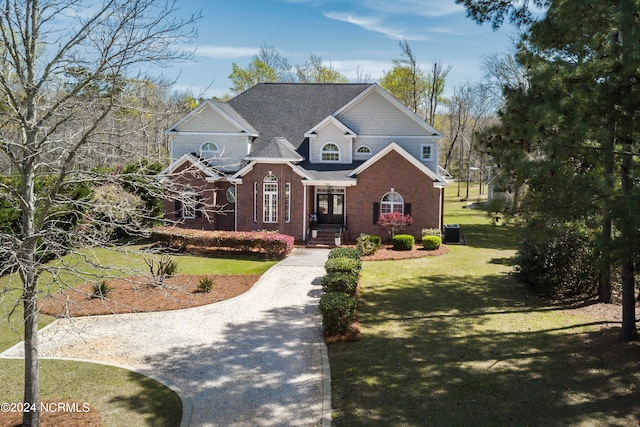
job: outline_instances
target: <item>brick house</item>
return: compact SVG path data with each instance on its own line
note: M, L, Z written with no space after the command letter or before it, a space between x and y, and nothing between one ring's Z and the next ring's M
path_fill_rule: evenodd
M166 130L171 139L171 165L161 173L161 177L178 185L180 195L165 201L165 214L168 219L177 220L182 227L216 230L277 230L302 241L309 238L310 221L317 218L318 226L342 230L348 238L354 239L362 233L375 234L385 237L386 231L375 223L381 213L396 211L411 215L414 224L405 231L419 239L422 228L441 228L446 172L438 166L439 143L442 135L376 84L318 84L266 83L257 85L225 103L207 100Z

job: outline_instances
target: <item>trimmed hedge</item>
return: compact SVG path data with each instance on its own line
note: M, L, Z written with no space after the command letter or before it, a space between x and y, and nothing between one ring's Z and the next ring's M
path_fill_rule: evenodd
M434 250L438 249L441 245L442 241L441 237L432 235L425 235L422 239L422 245L424 249L429 250Z
M357 249L345 247L339 247L331 250L328 255L328 259L337 258L349 258L359 260L362 258L362 253Z
M392 238L392 243L394 250L411 250L415 243L415 239L412 235L404 234L398 234Z
M327 274L338 273L345 273L350 274L357 277L359 275L362 265L362 261L350 258L340 257L342 258L331 258L326 261L325 266L325 270Z
M348 294L353 297L356 292L358 281L358 277L348 273L331 273L324 276L321 281L321 285L324 293L339 292Z
M360 252L364 255L371 255L375 253L382 244L382 240L380 236L374 235L365 234L361 234L357 240L357 247Z
M355 311L356 305L354 299L347 294L338 292L331 292L323 295L320 300L319 304L319 308L322 314L322 323L326 333L330 335L338 334L347 330L351 325L355 318Z
M189 246L218 249L249 254L262 253L268 258L275 258L280 259L286 257L292 250L294 246L294 240L293 236L270 232L241 232L219 231L209 231L189 229L183 229L175 227L162 227L153 229L151 233L151 239L161 242L174 249L184 250Z

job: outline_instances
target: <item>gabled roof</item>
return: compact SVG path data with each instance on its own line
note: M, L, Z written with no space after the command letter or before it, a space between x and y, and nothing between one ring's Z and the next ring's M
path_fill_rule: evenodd
M294 83L262 83L256 85L228 101L229 105L258 131L258 137L253 143L253 150L261 150L261 146L268 143L276 138L286 138L299 153L304 153L306 140L305 133L317 125L367 89L372 84L316 84Z
M288 161L298 162L305 159L298 153L293 145L289 141L284 138L274 138L274 139L265 143L261 144L248 155L244 160L277 160L281 162L290 162Z
M383 149L349 173L348 176L356 176L375 164L378 161L392 151L395 151L403 157L414 166L434 181L434 187L445 187L448 183L445 178L439 175L417 159L395 142L392 142Z
M392 95L383 89L376 83L374 83L364 91L347 103L334 113L334 116L338 116L354 106L372 92L375 91L395 106L422 127L430 135L440 137L444 137L444 135L428 124L419 116L414 112L399 101Z
M199 171L204 174L206 180L211 182L216 181L222 178L222 176L215 173L213 169L189 153L186 153L180 157L180 158L173 162L166 168L157 175L161 178L173 174L178 169L185 164L188 163L192 164Z
M252 170L256 164L261 163L260 161L254 160L242 168L230 177L228 181L237 183L241 181L243 176L244 176ZM297 165L290 162L284 162L291 167L292 170L302 178L307 180L311 178L306 172L305 170Z
M357 137L356 133L350 129L333 115L328 116L321 122L305 133L304 137L312 137L316 136L317 132L330 123L334 125L344 132L345 134L350 136Z
M177 132L177 128L203 113L206 109L211 109L231 123L234 127L238 128L238 132L244 132L253 136L258 136L258 133L254 127L248 122L236 111L232 107L226 103L210 100L206 100L169 127L164 133L167 134L171 134Z

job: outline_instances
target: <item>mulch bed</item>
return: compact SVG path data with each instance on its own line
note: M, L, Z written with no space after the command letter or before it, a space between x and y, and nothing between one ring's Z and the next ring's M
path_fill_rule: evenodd
M40 312L57 317L77 317L82 316L175 310L200 306L222 301L239 295L249 290L261 275L178 275L164 281L162 286L152 286L148 277L132 277L125 279L113 279L106 282L112 290L104 298L92 297L92 284L88 283L73 289L66 289L55 294L50 295L40 303ZM199 280L207 277L213 279L213 287L209 293L198 292Z

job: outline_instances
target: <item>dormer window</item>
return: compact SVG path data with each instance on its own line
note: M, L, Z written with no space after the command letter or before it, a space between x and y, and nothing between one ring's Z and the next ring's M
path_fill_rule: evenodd
M325 144L322 148L321 155L321 160L324 162L340 162L340 149L338 145L332 142L330 142Z
M220 153L219 146L215 142L211 141L207 141L202 144L200 148L200 156L204 159L210 159L214 158L219 157Z
M357 158L366 158L371 157L372 153L372 151L370 147L365 145L362 145L358 146L355 153Z

